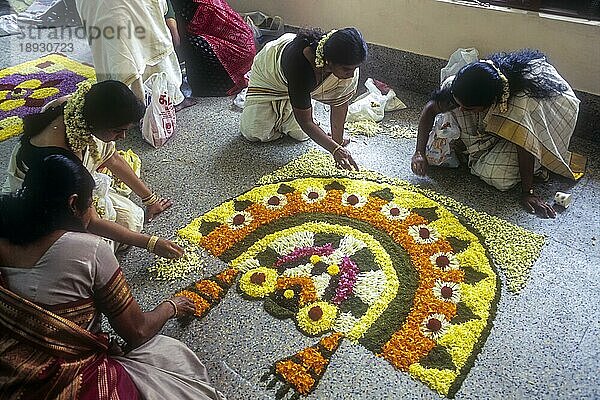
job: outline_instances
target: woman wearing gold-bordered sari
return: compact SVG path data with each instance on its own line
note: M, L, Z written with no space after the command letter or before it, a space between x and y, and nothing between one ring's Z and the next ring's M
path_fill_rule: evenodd
M464 145L471 173L500 190L508 190L521 183L521 200L526 210L546 218L556 216L555 209L534 193L534 176L546 181L548 171L576 180L583 176L586 158L567 150L575 128L580 102L569 85L540 51L527 49L510 53L494 53L488 59L464 65L456 75L445 77L441 88L424 107L420 119L416 150L412 158L412 171L419 175L425 175L429 166L426 146L436 114L450 111L460 130L460 139Z
M317 29L301 31L297 34L285 34L278 39L268 43L256 56L253 63L240 128L242 135L249 140L265 142L275 140L285 135L301 141L311 138L322 147L332 153L338 167L349 169L358 168L349 151L344 148L343 132L349 102L355 94L358 85L359 67L367 58L367 46L360 32L354 28L345 28L340 30L333 30L326 34ZM311 99L319 101L331 106L331 135L327 134L313 119Z
M168 299L149 312L143 312L131 294L127 283L110 246L100 238L84 231L91 218L94 180L80 162L61 155L51 155L28 171L21 192L0 197L0 399L32 399L149 399L166 398L189 399L222 399L222 395L209 385L206 370L197 358L182 342L157 334L169 318L193 314L194 303L182 297ZM123 354L117 346L110 343L109 336L100 330L101 314L106 316L111 326L127 343L128 352Z
M81 160L97 181L94 196L98 213L90 224L89 231L108 239L116 250L122 246L133 246L145 248L163 257L174 258L183 256L183 249L174 242L161 238L155 242L152 236L141 233L144 222L144 211L128 198L128 193L119 192L111 185L112 179L98 170L105 169L126 186L129 192L133 191L139 196L146 207L145 217L148 222L172 205L171 199L160 197L150 190L116 149L115 141L124 138L129 129L143 116L144 106L126 85L118 81L107 80L99 83L82 82L73 95L57 99L48 104L42 112L24 116L24 132L19 143L14 148L7 167L7 178L1 190L6 193L15 192L20 189L25 175L30 167L52 154L59 154Z

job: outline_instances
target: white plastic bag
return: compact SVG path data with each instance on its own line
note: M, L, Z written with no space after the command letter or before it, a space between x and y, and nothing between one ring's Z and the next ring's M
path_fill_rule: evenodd
M144 84L146 97L146 110L142 124L142 130L143 138L149 143L156 148L161 147L173 135L176 125L176 117L173 99L178 89L168 81L167 76L165 72L161 72L152 75Z
M395 92L391 88L385 96L377 87L372 79L368 78L365 83L368 90L366 93L358 97L354 102L349 105L346 120L346 122L354 122L362 120L370 120L376 122L380 122L384 117L385 110L392 111L386 108L387 104L393 100L394 100L394 109L404 108L405 106L396 96Z
M104 173L94 172L93 177L95 182L95 186L93 192L93 197L94 205L99 216L103 219L115 222L117 214L112 201L109 195L110 187L113 179Z
M433 127L430 133L428 141L426 145L426 156L427 160L430 165L449 167L455 168L459 166L459 162L453 147L453 141L460 137L460 129L456 120L451 112L446 112L436 116Z
M236 96L233 101L234 106L238 107L238 108L243 110L247 93L247 88L243 88Z
M464 66L470 63L475 62L479 60L479 54L476 48L459 48L451 55L447 64L444 68L441 69L440 76L440 82L444 82L447 78L454 75Z

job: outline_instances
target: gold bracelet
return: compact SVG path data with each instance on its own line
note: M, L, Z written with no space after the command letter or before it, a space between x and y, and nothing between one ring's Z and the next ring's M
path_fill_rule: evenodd
M333 155L331 156L335 156L335 153L339 150L343 148L343 146L339 144L338 143L336 148L335 148L331 154Z
M150 253L154 253L155 248L156 244L159 239L159 237L155 235L152 235L148 241L146 248Z
M160 197L155 193L151 193L153 194L143 200L142 198L142 202L144 206L148 207L156 203L160 200Z
M141 198L142 202L148 201L155 193L153 192L151 192L151 194L145 197Z
M174 316L173 314L172 318L176 318L178 315L178 309L176 303L172 299L168 299L164 301L167 302L171 304L173 306L174 310Z

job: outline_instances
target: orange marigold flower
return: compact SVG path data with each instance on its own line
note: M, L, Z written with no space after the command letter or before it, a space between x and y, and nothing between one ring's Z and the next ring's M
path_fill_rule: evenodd
M174 295L175 296L186 297L193 301L195 306L195 315L199 317L203 316L210 308L210 303L198 294L188 290L184 290Z
M195 286L197 290L208 297L213 301L219 299L223 291L223 290L216 282L209 280L201 280L196 283Z
M343 334L337 332L333 334L321 339L319 343L322 347L331 352L332 351L336 350L339 345L342 338L343 338Z
M299 302L301 306L308 303L313 302L317 300L317 294L312 279L305 277L278 277L276 285L276 290L282 290L287 289L294 286L298 286L301 288L300 297L300 302Z
M216 274L216 279L224 285L226 286L230 286L232 285L235 278L239 272L240 271L234 268L228 268L222 272L217 275Z
M317 375L321 375L328 363L328 362L318 350L313 347L309 347L297 353L297 357L301 360L303 365L307 367L310 370L314 371Z
M305 395L309 393L313 389L316 382L305 367L288 359L288 360L277 362L275 367L277 374L278 374L299 393Z

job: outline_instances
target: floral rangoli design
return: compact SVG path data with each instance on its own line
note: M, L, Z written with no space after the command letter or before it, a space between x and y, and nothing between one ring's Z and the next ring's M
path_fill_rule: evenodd
M0 142L21 133L23 128L22 118L26 115L38 112L48 103L55 99L75 92L79 83L85 80L95 79L95 73L93 68L58 54L52 54L16 66L0 70Z
M265 366L264 384L275 391L275 398L298 398L311 393L319 384L342 341L361 346L445 396L453 397L472 366L490 331L499 297L500 280L487 246L489 242L459 214L409 185L397 185L361 176L323 176L268 181L209 211L178 232L179 236L188 242L202 247L228 264L228 268L217 275L192 284L176 294L190 298L196 303L197 317L203 317L221 300L232 285L244 299L262 302L266 313L278 319L291 319L302 334L315 338L314 345L283 358L271 366Z

